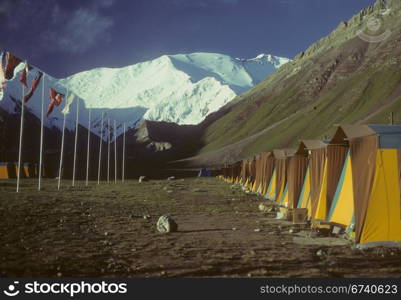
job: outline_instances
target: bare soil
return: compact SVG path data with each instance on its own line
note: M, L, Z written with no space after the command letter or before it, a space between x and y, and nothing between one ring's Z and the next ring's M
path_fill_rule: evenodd
M331 237L312 237L308 229L293 234L288 230L294 226L289 222L275 219L273 215L259 212L258 205L263 199L255 195L249 195L216 178L186 179L150 181L142 183L134 181L96 185L93 181L86 188L81 181L75 189L70 187L71 182L64 181L61 192L56 190L56 180L44 180L44 191L38 192L35 180L23 180L20 194L15 194L15 180L0 181L0 277L257 277L401 277L401 254L399 250L374 249L362 252L353 248L351 243L341 238ZM159 216L164 214L172 216L178 224L178 232L166 234L157 233L155 225ZM144 219L143 215L150 215L150 219Z

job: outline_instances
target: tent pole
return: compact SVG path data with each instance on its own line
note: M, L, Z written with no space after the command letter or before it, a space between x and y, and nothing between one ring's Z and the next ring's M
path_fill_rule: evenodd
M16 190L17 194L19 192L20 180L21 161L23 141L23 136L24 116L24 109L25 105L24 100L24 96L25 92L24 87L22 84L22 88L21 107L21 113L20 128L19 147L18 161L17 178L17 186Z
M124 184L125 176L125 135L126 127L124 122L123 129L123 145L122 162L122 181Z
M101 166L102 147L103 137L103 122L104 114L102 111L101 120L101 127L100 134L99 151L98 169L98 180L97 184L99 185L100 184Z
M73 170L73 174L72 185L74 188L75 184L76 166L76 162L77 146L78 130L78 126L79 110L79 101L77 98L77 106L76 119L75 134L75 138L74 153Z
M41 189L42 170L43 160L43 146L44 126L44 111L43 113L44 107L44 88L45 74L43 74L42 83L42 90L41 109L41 125L40 144L40 152L39 165L38 184L38 191L42 190Z
M108 154L107 171L107 183L110 183L110 117L108 120Z
M115 175L115 183L117 183L117 146L116 142L117 143L116 126L116 122L114 119L114 162L115 168L114 166L115 172L114 171Z
M59 169L58 184L58 190L60 190L61 184L62 173L63 161L64 146L65 132L66 116L66 112L64 112L63 115L63 119L62 138L61 144L60 159ZM66 98L68 98L68 90L67 88ZM67 105L67 101L65 104L65 108Z
M89 107L89 114L88 131L88 135L87 152L87 159L86 176L86 186L88 186L89 172L89 167L90 149L90 142L91 118L91 110Z

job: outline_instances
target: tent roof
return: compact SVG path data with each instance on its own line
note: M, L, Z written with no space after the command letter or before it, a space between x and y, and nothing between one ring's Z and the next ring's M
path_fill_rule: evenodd
M326 146L328 145L324 142L320 140L301 140L300 144L299 149L301 148L302 144L307 148L305 149L311 150L316 149L328 147Z
M277 159L284 159L290 156L292 156L296 153L296 149L276 149L271 152L273 152L273 156Z
M401 148L401 125L380 125L371 124L367 125L343 125L338 127L336 133L333 138L331 142L339 141L340 136L344 136L341 131L345 134L345 138L349 140L367 136L377 135L379 138L379 147L388 149L395 148Z

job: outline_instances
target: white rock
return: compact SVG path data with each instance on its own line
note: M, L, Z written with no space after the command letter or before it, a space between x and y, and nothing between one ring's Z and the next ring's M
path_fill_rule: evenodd
M270 207L266 206L264 203L260 203L258 207L261 212L268 212L269 208Z
M160 217L157 222L157 230L162 233L176 232L178 229L178 225L170 216L164 215Z

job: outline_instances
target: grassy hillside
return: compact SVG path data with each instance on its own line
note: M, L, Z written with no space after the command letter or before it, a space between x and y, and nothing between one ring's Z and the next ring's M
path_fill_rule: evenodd
M389 112L394 112L396 122L401 120L401 0L390 2L391 7L386 7L385 1L379 1L373 6L364 10L349 21L343 23L330 35L324 38L296 57L294 61L284 66L275 74L246 93L238 97L225 111L220 118L209 119L204 122L203 146L198 157L208 157L213 161L212 157L225 152L236 151L237 155L225 155L232 160L239 159L268 150L281 147L296 146L299 139L322 138L333 133L335 124L370 123L389 123ZM387 38L378 43L366 42L358 36L358 32L366 29L366 22L374 17L379 19L382 25L380 31L374 34L389 33Z

